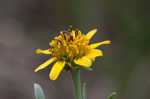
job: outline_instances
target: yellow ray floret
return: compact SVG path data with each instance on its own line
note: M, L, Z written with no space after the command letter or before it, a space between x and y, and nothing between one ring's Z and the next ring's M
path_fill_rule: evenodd
M63 69L65 65L65 61L57 61L52 68L50 72L49 76L51 80L56 80L60 74Z
M35 69L35 73L36 72L48 66L53 62L57 60L56 59L58 58L55 57L51 58L42 64L37 68Z
M38 54L51 54L51 53L49 49L45 50L37 49L36 52Z
M99 56L103 56L103 54L101 50L97 49L90 49L86 56L86 57L90 58L94 58Z
M92 60L86 57L84 57L74 60L75 63L81 66L88 67L90 67L92 64Z
M96 48L101 45L110 44L111 44L111 41L107 40L108 41L104 41L102 42L96 43L89 45L91 49L92 48Z
M87 39L91 39L97 31L97 29L94 29L90 31L86 34Z

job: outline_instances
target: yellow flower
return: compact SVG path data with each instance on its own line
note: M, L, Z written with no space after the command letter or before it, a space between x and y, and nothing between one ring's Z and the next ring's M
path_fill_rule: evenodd
M53 40L49 43L50 47L49 49L45 50L37 49L36 52L38 54L49 54L54 57L52 58L51 58L42 64L37 68L35 69L35 73L36 72L44 68L45 68L51 64L51 63L56 62L53 66L50 72L49 76L51 80L56 80L66 65L68 65L69 66L71 70L75 70L74 66L71 65L73 64L77 64L78 66L89 67L91 66L93 61L94 61L97 56L103 56L103 54L101 50L95 48L99 47L98 46L106 44L108 44L112 43L108 40L105 41L92 44L89 44L90 40L97 31L97 29L92 30L87 33L88 34L84 34L79 30L73 30L71 26L68 31L60 31L60 35L55 37L54 40Z

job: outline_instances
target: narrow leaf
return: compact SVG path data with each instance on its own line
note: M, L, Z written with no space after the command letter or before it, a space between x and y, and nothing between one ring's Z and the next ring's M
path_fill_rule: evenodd
M87 99L86 88L86 83L83 83L82 92L83 90L82 96L83 94L83 99Z
M118 94L116 92L112 92L110 96L109 95L108 99L114 99L114 97Z
M34 84L34 94L36 99L45 99L45 96L43 90L39 84L35 83Z

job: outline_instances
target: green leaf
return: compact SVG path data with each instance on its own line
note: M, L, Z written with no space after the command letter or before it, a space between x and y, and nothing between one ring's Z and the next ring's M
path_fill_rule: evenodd
M43 90L39 84L35 83L34 84L34 94L36 99L45 99L45 96Z
M86 83L83 83L83 85L82 89L83 93L82 92L83 96L83 99L87 99L86 90Z
M114 99L114 97L118 94L116 92L112 92L110 96L109 95L108 99Z

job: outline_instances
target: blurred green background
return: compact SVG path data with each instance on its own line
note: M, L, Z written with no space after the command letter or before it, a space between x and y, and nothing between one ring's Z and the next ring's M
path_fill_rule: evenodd
M48 75L51 67L44 69L37 73L33 72L36 67L45 61L50 57L46 55L36 55L34 51L38 48L45 49L49 48L48 44L59 31L63 29L67 29L69 25L73 25L73 27L81 30L85 33L94 28L98 28L97 34L93 37L92 42L97 42L105 40L111 40L112 44L99 47L104 51L104 56L96 59L96 61L93 65L94 71L90 72L82 71L81 77L83 82L87 82L87 89L88 99L105 99L111 92L115 91L119 94L116 99L150 99L150 81L149 77L150 73L150 31L149 27L150 21L150 16L149 9L150 11L149 1L143 0L0 0L0 70L0 95L1 99L35 99L33 93L33 82L40 83L44 90L47 99L73 99L73 92L71 76L69 72L63 72L57 81L53 81L49 80Z

